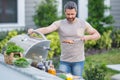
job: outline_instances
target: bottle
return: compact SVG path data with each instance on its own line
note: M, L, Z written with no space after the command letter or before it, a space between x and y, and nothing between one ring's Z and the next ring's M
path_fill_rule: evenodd
M37 68L41 70L46 71L45 68L44 64L41 62L40 61L37 65Z
M37 65L37 68L41 70L46 71L46 69L43 62L42 56L39 56L39 61Z
M55 75L56 75L56 71L54 67L55 66L50 66L48 69L48 73Z
M55 75L56 75L56 68L55 70L53 63L52 65L52 60L49 60L48 73Z
M48 66L48 61L44 61L44 65L46 69L46 72L48 72L49 64Z
M38 61L38 57L35 56L35 54L32 54L32 58L33 60L31 66L38 68L37 67Z

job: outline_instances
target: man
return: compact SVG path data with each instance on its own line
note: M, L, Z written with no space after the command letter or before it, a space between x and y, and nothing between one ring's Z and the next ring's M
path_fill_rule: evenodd
M100 38L100 35L96 29L95 29L87 22L77 18L76 16L77 12L77 6L74 2L70 1L66 3L64 7L64 11L65 13L66 19L59 20L52 23L50 26L42 28L37 29L34 31L38 31L44 34L46 34L57 30L59 34L61 46L61 50L60 63L59 69L62 71L66 72L67 73L71 73L72 75L82 77L82 70L83 72L85 58L84 53L84 41L91 40L96 40ZM29 33L31 34L33 31L33 29L29 29L28 32ZM90 35L85 35L85 33L87 33Z

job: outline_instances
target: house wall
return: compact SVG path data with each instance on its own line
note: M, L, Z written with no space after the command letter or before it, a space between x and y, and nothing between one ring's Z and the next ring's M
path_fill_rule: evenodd
M37 5L39 4L41 0L25 0L25 28L35 28L35 25L33 20L33 16L34 16ZM107 15L111 14L114 18L115 21L114 26L118 28L120 28L120 15L119 17L120 13L120 8L118 7L120 7L119 3L120 5L120 0L106 0L106 3L111 6L110 14L109 11L106 13ZM86 20L86 19L88 16L87 12L88 14L87 7L87 0L78 0L78 3L81 4L77 7L79 7L79 12L78 17L79 17L84 20ZM60 3L58 7L59 11L58 9L58 12L61 16L62 13L61 11L62 11L61 7L62 9L62 0L58 0L59 4Z
M110 0L110 2L111 8L110 13L114 18L115 22L114 25L115 27L120 29L120 0Z
M88 17L88 9L87 4L88 6L88 0L78 0L78 5L79 3L78 7L79 11L78 9L78 17L83 20L86 20Z
M33 19L34 14L35 16L35 11L37 6L40 2L40 0L25 0L25 28L35 28L35 25Z
M20 16L19 19L20 17L20 21L21 19L23 20L18 22L20 22L20 23L16 25L17 24L0 24L0 29L1 27L0 31L9 30L15 29L18 28L16 29L23 28L28 28L26 29L31 28L35 28L35 23L34 25L33 17L35 14L36 7L37 7L41 0L22 0L18 0L19 2L17 3L25 4L23 5L19 5L21 6L19 10L17 10L21 13L17 16ZM110 13L109 12L108 10L107 14L110 14L111 14L113 16L115 21L114 26L118 28L120 28L120 7L119 9L120 5L118 4L120 4L120 0L107 0L107 2L106 2L107 4L108 2L111 7ZM87 1L89 0L78 0L78 4L79 4L78 6L79 10L78 10L79 12L78 17L84 20L86 19L88 15L87 6ZM58 0L59 4L58 8L58 12L61 17L62 13L62 0ZM23 17L22 14L24 13L25 13ZM23 10L24 8L25 6L25 10ZM21 1L23 2L21 3L20 1Z
M9 31L15 29L21 29L25 27L25 16L24 18L25 14L24 11L25 13L25 0L17 0L17 22L13 23L0 23L0 31ZM8 11L10 9L9 7ZM3 5L2 8L4 7Z

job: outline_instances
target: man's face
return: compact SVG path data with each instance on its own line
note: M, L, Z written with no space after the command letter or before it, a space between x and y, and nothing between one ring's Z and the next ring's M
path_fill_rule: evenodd
M66 18L69 22L73 22L76 17L76 13L77 13L75 9L66 9L65 12Z

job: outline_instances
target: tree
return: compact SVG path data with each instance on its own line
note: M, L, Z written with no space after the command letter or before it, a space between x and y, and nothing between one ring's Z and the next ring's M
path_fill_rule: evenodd
M106 10L110 10L110 7L109 7L104 4L104 0L94 0L96 1L92 0L88 0L88 14L89 14L88 18L88 22L100 32L101 34L105 31L112 29L113 26L112 25L114 21L112 16L110 15L107 16L105 15L104 14Z
M57 1L55 0L42 0L36 9L36 14L34 16L34 20L35 24L39 27L50 25L53 21L57 20L58 18L57 13L58 15L57 10Z

